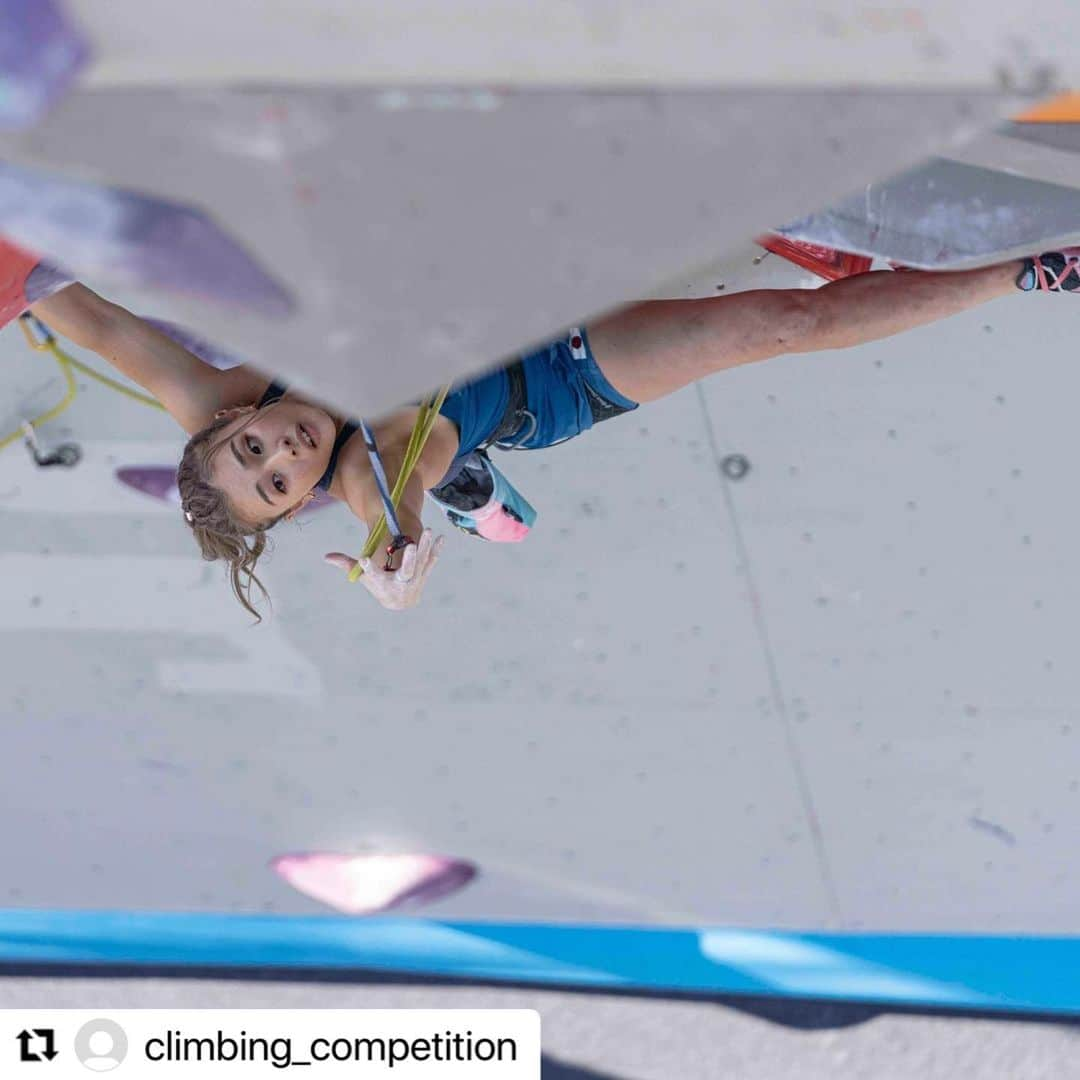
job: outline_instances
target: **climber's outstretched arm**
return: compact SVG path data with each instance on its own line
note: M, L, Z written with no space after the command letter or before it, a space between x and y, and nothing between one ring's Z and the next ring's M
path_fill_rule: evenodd
M33 305L30 310L58 334L95 353L156 397L189 435L207 426L219 409L257 400L269 379L246 364L221 373L139 317L109 301L78 282Z

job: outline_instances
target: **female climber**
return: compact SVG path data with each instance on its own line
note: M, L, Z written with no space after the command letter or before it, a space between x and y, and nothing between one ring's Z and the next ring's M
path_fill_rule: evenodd
M850 347L930 323L1014 291L1080 292L1080 247L974 270L958 272L867 272L812 290L759 290L708 299L642 302L616 311L518 358L511 366L451 388L397 509L401 535L384 558L361 560L364 587L388 610L415 606L444 543L420 523L425 493L432 490L450 504L451 518L492 539L519 539L522 516L507 499L500 522L481 524L468 514L490 496L492 468L464 469L488 445L539 449L579 434L599 421L621 414L719 371L774 356ZM233 594L257 618L251 586L265 592L254 572L270 527L293 516L319 489L344 502L370 529L384 511L373 460L354 422L244 365L220 372L160 330L43 264L5 275L16 248L0 249L0 276L16 282L15 308L27 306L51 328L98 355L155 395L190 436L177 473L184 517L206 560L226 560ZM371 422L370 429L391 484L400 470L418 410L407 406ZM349 572L357 561L340 552L325 555L326 562ZM470 484L478 487L479 499L469 504Z

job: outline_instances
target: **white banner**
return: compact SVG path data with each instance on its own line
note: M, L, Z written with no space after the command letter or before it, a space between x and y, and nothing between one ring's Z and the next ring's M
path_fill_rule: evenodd
M86 1080L93 1073L113 1073L118 1080L132 1080L278 1077L295 1068L305 1077L392 1078L402 1080L540 1080L540 1017L534 1010L0 1010L0 1076L17 1080Z

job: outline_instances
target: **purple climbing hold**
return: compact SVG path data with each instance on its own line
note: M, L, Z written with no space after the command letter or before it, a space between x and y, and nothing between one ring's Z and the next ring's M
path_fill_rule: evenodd
M175 466L151 466L124 466L116 470L116 477L122 483L145 495L170 503L180 508L181 500L176 478L177 474ZM336 500L321 491L316 491L314 499L303 506L297 513L297 517L303 517L331 504Z
M208 215L197 207L168 201L133 191L74 180L48 172L0 162L0 229L10 240L31 250L49 253L78 275L99 274L139 286L165 289L275 317L288 316L296 307L290 291L263 268Z
M26 128L34 125L54 102L64 94L88 59L90 51L86 40L67 17L60 0L0 0L0 129Z
M368 915L402 907L430 903L461 889L476 876L477 868L468 861L437 855L413 854L371 854L355 855L317 852L279 856L271 861L271 868L297 890L347 914Z
M116 477L124 484L146 495L180 506L181 501L176 479L176 468L172 466L135 466L116 469Z

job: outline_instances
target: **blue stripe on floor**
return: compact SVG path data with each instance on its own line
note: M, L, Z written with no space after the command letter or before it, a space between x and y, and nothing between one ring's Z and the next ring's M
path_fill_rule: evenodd
M314 917L74 911L0 910L0 963L23 963L343 969L583 987L726 994L741 993L964 1009L1080 1013L1080 937L802 933L738 929L682 929L431 921L422 919Z

